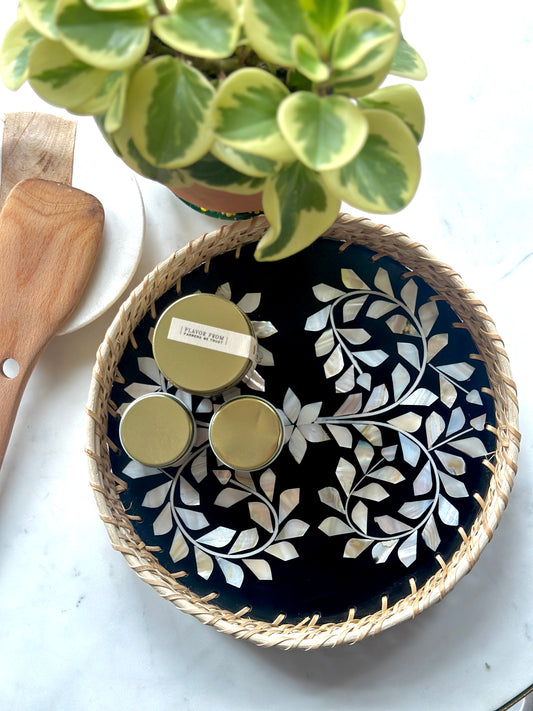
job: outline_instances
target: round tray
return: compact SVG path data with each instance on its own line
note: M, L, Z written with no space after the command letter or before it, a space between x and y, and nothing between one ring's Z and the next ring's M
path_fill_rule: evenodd
M98 351L88 403L88 451L91 485L112 543L139 576L180 609L226 633L267 646L310 649L358 641L411 618L441 599L473 566L498 524L514 480L519 441L516 391L503 345L487 312L452 269L436 260L425 248L382 226L341 215L321 239L299 254L277 263L258 263L253 259L254 244L268 228L263 216L221 228L194 241L159 265L125 301ZM253 322L260 344L258 366L246 382L223 396L202 399L173 389L154 366L150 340L156 320L164 308L179 296L199 290L220 294L237 302ZM229 471L217 462L206 441L210 415L227 396L256 391L277 407L285 423L286 443L278 459L265 470L251 473ZM119 447L118 428L121 412L134 397L157 390L173 391L194 411L199 435L190 457L175 468L149 469L131 461Z

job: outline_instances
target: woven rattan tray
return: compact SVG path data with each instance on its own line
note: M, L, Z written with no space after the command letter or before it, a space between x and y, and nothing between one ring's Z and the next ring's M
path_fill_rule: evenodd
M450 267L437 261L424 247L367 220L341 216L322 239L303 252L279 263L261 264L253 259L254 244L268 228L262 217L224 227L194 241L159 265L125 301L98 351L87 407L90 481L111 542L140 577L180 609L223 632L267 646L311 649L358 641L415 616L439 600L472 568L500 521L514 479L519 444L517 395L502 342L485 308ZM225 471L210 452L206 435L209 418L223 398L199 398L178 392L195 414L199 435L191 456L177 467L152 471L129 460L118 444L118 422L126 404L146 391L173 390L156 369L149 342L157 316L175 298L198 290L218 293L237 302L253 322L261 345L257 371L228 396L257 390L280 410L286 427L286 443L280 457L266 470L252 473Z

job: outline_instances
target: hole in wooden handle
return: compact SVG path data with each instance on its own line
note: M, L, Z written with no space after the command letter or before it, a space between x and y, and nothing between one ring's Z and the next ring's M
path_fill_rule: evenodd
M4 376L10 379L14 379L18 376L20 369L19 364L14 358L8 358L3 360L1 368Z

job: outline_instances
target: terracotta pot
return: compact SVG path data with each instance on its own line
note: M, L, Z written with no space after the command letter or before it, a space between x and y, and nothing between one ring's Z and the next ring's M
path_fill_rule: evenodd
M178 197L192 207L204 213L227 219L247 219L250 215L262 212L262 193L257 193L250 195L241 195L207 187L197 184L191 186L172 190Z

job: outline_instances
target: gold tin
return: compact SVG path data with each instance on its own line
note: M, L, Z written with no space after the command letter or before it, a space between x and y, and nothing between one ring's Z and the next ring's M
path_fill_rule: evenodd
M278 455L284 443L284 426L276 409L267 401L259 397L245 395L226 401L212 417L209 429L209 440L214 453L225 466L238 471L252 471L267 467Z
M153 354L158 367L165 377L177 387L191 393L204 396L218 394L238 383L255 364L257 343L252 324L244 313L231 301L213 294L199 293L180 298L166 309L157 322L153 337Z
M196 436L196 424L190 411L175 397L166 393L151 393L138 398L128 405L121 418L119 429L119 436L123 448L131 458L149 467L164 467L174 464L190 452Z

